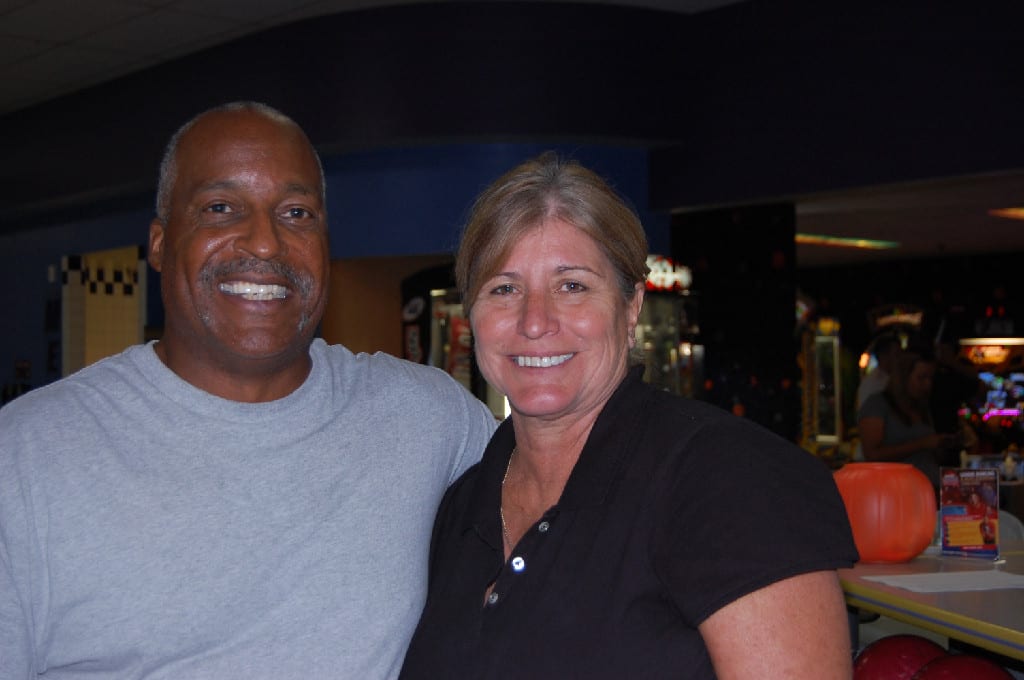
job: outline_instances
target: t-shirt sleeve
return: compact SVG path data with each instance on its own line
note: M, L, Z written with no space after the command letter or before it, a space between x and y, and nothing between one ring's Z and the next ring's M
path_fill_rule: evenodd
M884 394L882 393L876 393L869 396L862 405L858 414L858 419L863 418L884 418L888 409Z
M479 461L490 439L498 424L496 419L486 405L463 388L458 387L463 407L463 428L464 434L448 480L449 485L460 477L469 467Z
M725 605L767 585L802 573L850 566L858 559L847 516L830 471L811 454L747 421L731 418L701 428L682 444L660 516L664 519L655 536L653 556L656 571L687 621L694 627Z

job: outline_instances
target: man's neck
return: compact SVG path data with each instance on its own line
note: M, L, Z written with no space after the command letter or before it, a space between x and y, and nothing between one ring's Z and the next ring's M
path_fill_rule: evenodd
M161 340L154 345L155 353L165 365L182 379L196 387L216 396L233 401L249 403L269 402L286 397L302 385L311 371L312 363L307 346L305 350L288 356L256 359L241 357L233 361L217 361L187 349L183 351L172 342Z

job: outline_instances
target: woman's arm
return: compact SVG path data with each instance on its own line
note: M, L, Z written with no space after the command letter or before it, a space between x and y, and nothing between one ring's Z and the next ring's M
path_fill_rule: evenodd
M845 604L837 575L834 571L821 571L800 575L780 581L746 595L717 611L700 625L699 629L708 649L718 678L724 680L758 678L762 680L780 679L795 680L847 680L853 676L849 626Z

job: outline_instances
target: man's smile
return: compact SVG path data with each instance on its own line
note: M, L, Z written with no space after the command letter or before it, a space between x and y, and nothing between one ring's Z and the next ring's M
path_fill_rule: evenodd
M272 284L260 284L242 281L234 281L230 282L225 282L218 285L220 291L229 295L236 295L248 300L260 301L267 300L285 299L288 295L288 289L284 286Z

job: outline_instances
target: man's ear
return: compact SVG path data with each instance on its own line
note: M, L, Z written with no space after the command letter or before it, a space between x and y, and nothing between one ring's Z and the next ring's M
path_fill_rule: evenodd
M162 271L163 255L163 247L166 227L162 221L158 219L151 220L149 233L148 262L153 269L158 272Z

